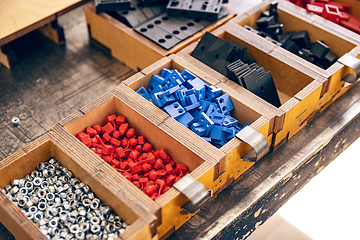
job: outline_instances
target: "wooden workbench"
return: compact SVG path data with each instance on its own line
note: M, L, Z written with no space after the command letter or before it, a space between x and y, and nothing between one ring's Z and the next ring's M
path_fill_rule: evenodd
M89 0L60 0L62 1L54 0L2 0L0 3L0 45L1 49L0 54L0 62L8 68L10 68L15 62L15 57L8 43L34 30L39 29L48 37L57 43L64 41L64 35L63 30L57 23L57 18L63 14L71 10L88 1Z
M18 65L10 70L0 65L0 159L3 159L43 135L58 121L105 93L113 89L122 81L134 74L132 70L89 44L83 8L78 8L58 18L59 22L67 32L67 42L65 46L56 45L38 32L34 32L13 41L14 49L18 59ZM247 236L270 217L292 196L360 136L359 126L360 96L360 85L357 84L284 145L275 152L267 155L235 182L229 186L185 225L169 238L171 239L242 239ZM0 224L0 239L14 239L11 235ZM15 129L11 124L11 118L16 116L20 117L21 125Z

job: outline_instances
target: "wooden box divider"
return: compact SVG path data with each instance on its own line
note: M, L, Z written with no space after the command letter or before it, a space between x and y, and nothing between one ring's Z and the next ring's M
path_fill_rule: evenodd
M267 71L271 71L278 94L282 105L278 108L260 98L246 89L230 80L226 77L190 55L195 48L198 42L193 43L176 54L202 71L208 73L229 87L235 90L238 94L251 100L253 104L275 114L275 118L273 128L273 138L272 143L274 151L306 125L328 100L327 98L323 98L323 89L326 88L327 79L302 65L276 51L276 46L273 44L269 44L261 37L255 34L252 34L247 30L231 21L221 27L215 30L211 33L218 37L247 47L247 54L256 59L258 65L262 67Z
M164 238L173 232L186 222L193 215L189 214L183 214L182 207L188 200L185 196L178 191L172 188L155 201L152 200L129 181L89 149L76 138L77 133L84 131L87 126L92 126L95 124L103 125L107 116L113 114L122 115L126 116L130 126L134 128L137 134L145 136L148 141L153 145L154 149L159 149L164 148L174 161L178 163L186 164L191 172L190 174L207 188L215 192L219 190L220 184L223 185L229 180L227 177L219 178L219 163L216 167L217 160L211 154L198 146L191 141L189 136L179 134L166 127L164 120L169 117L165 114L158 114L159 112L150 112L146 103L143 106L122 92L116 89L95 100L53 126L51 130L60 136L73 147L86 156L87 161L91 162L97 167L99 178L108 179L108 182L116 182L118 187L112 187L113 190L124 194L128 197L130 202L137 202L149 212L157 217L156 225L160 237ZM225 159L225 154L220 152L217 156L221 159Z
M320 40L329 46L331 51L338 55L339 58L348 53L353 57L360 58L360 50L358 46L360 42L359 35L330 22L314 14L306 12L306 10L286 1L279 1L278 6L278 22L284 24L285 32L307 30L311 41ZM322 93L323 102L321 107L321 111L338 98L352 86L347 86L342 79L351 72L351 69L338 62L335 63L327 69L323 69L280 47L272 43L268 42L267 44L274 46L273 51L283 55L304 66L323 77L320 81L324 86ZM252 27L256 27L256 21L260 16L261 12L269 7L271 1L265 0L263 2L251 9L231 20L231 22L241 26L248 25ZM358 9L359 4L356 0L355 9ZM345 0L344 3L350 3L349 0ZM249 32L248 35L257 35Z
M231 99L235 108L232 112L233 117L237 119L241 125L250 122L250 127L264 136L268 142L270 147L273 135L273 127L275 123L275 114L262 108L260 105L255 103L228 86L204 72L176 55L170 55L169 57L165 57L145 69L141 71L144 76L135 80L130 78L126 80L115 88L123 92L131 98L139 102L140 105L146 104L147 100L140 96L135 91L142 86L147 87L153 74L160 74L162 68L175 69L181 72L185 69L193 73L208 83L223 89L223 93L229 93ZM177 121L170 117L164 119L164 124L159 126L171 128L173 132L183 137L188 137L192 145L198 146L215 157L217 166L219 170L218 177L218 182L217 186L221 188L227 181L223 179L236 179L255 163L253 162L245 162L242 158L251 148L248 144L236 138L234 138L219 149L207 142ZM149 112L155 112L158 108L151 103L150 105ZM225 160L216 156L226 154Z
M127 195L120 191L116 192L113 190L119 188L119 184L103 178L98 169L95 173L93 168L87 168L89 162L85 155L75 149L62 138L53 132L49 132L2 161L0 163L0 187L4 187L9 184L15 179L20 179L28 175L31 171L35 170L38 163L48 160L53 157L57 159L61 164L73 172L74 176L88 185L98 198L113 208L116 213L130 225L124 233L120 235L121 239L134 239L132 240L148 239L157 240L155 224L156 218L136 202L130 201ZM47 239L33 222L25 217L20 208L15 205L3 192L0 192L0 220L9 231L14 235L16 239Z
M95 6L91 2L85 6L85 14L89 32L90 40L94 43L102 48L114 57L136 71L144 68L155 62L163 57L177 52L189 44L200 38L207 31L212 31L234 17L237 14L230 9L223 6L229 13L228 15L209 25L202 30L189 37L168 50L165 49L138 33L113 17L106 13L102 13L96 14Z

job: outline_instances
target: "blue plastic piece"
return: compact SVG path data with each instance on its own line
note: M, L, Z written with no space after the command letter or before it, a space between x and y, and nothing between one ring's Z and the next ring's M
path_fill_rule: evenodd
M196 121L200 118L200 111L197 109L193 109L189 111L189 112L193 117Z
M151 96L143 86L141 88L136 91L136 93L137 93L143 97L147 100L150 100L151 98Z
M192 125L191 124L195 122L195 120L191 114L187 112L186 113L179 117L177 120L186 127L188 128Z
M195 89L195 93L197 98L200 102L200 100L205 100L205 85L204 87L197 89Z
M238 124L238 120L237 120L229 115L225 115L223 119L223 121L222 126L226 127L230 127L237 126Z
M153 91L158 85L163 86L165 82L164 83L164 78L160 77L162 76L157 75L153 75L151 78L151 79L148 86L147 90L149 93L153 93Z
M181 76L182 76L184 80L191 80L197 77L195 76L197 75L192 74L192 73L185 69L184 69L181 74Z
M198 122L194 122L191 126L191 130L198 135L202 137L203 136L205 135L206 129L202 127L202 125Z
M170 87L176 86L181 84L185 82L185 81L177 70L175 70L177 69L173 70L171 74L168 75L165 79L165 83Z
M165 78L170 74L171 74L173 70L170 70L166 68L163 68L160 75L161 75L161 77Z
M198 101L195 94L189 94L191 95L187 96L187 101L188 105L192 105L196 103L198 103Z
M164 106L166 102L164 98L164 92L159 92L152 95L152 101L154 104L155 105L160 108Z
M206 111L206 115L211 119L214 119L215 117L215 113L217 112L217 108L219 108L215 105L210 105Z
M217 88L213 86L206 86L205 97L206 100L211 102L215 100L215 99L221 95L222 91L222 89L221 88Z
M199 122L201 123L202 127L204 127L206 129L205 136L208 136L209 135L211 130L214 125L214 123L203 111L203 114L202 112L200 116L200 120Z
M196 89L200 89L205 86L209 86L209 84L197 77L192 80L188 80L188 81L184 83L184 86L188 88L188 89L192 89L192 88Z
M167 94L163 97L162 102L164 102L164 105L168 105L174 103L176 100L174 96L172 95Z
M159 85L150 93L152 94L160 92L163 92L164 90L162 86L160 85Z
M172 94L182 89L183 88L185 87L181 86L177 85L177 86L172 87L165 91L167 92L164 93L168 94Z
M200 104L201 103L197 102L191 105L189 105L183 108L187 111L187 112L194 109L198 108L200 105Z
M204 140L210 143L212 140L211 138L206 137L202 137Z
M164 111L168 113L169 115L175 119L177 119L186 113L186 112L182 106L178 102L174 102L173 104L168 105L164 107Z
M210 138L214 140L218 140L220 141L224 139L225 137L225 135L223 131L223 127L214 125L212 128L212 131L210 133Z
M231 101L230 97L228 93L225 94L215 99L216 103L217 102L222 113L227 113L234 109L234 107Z

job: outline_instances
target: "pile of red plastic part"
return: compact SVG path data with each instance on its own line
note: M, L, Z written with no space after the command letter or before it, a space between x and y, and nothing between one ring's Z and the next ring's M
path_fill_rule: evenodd
M176 164L166 152L164 149L154 150L151 144L147 143L145 137L136 135L134 128L130 128L125 116L116 116L115 114L107 117L105 126L101 126L97 124L91 127L87 127L85 132L80 132L76 137L100 157L114 168L152 199L155 200L171 188L173 184L189 173L186 165L182 164Z
M360 34L360 19L350 14L349 15L350 9L350 5L338 2L327 0L287 0L301 7L305 8L308 12L312 12L325 18L348 29Z

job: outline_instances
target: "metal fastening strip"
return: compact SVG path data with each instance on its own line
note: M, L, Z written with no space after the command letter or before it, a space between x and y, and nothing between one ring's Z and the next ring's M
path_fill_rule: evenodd
M350 73L341 80L346 82L344 86L345 87L346 87L354 83L360 79L360 59L358 59L354 57L347 53L346 52L338 61L338 62L348 67L349 67L355 71L355 74Z
M236 137L242 141L247 143L248 144L253 148L242 157L245 161L251 162L255 162L259 160L261 158L267 153L269 149L269 145L267 139L261 134L257 132L250 127L246 126L240 131L236 134Z
M187 174L172 186L179 191L187 197L190 201L183 206L182 207L183 209L189 213L194 213L199 209L209 200L211 196L209 195L208 191L204 186L203 184L199 182L189 174Z

